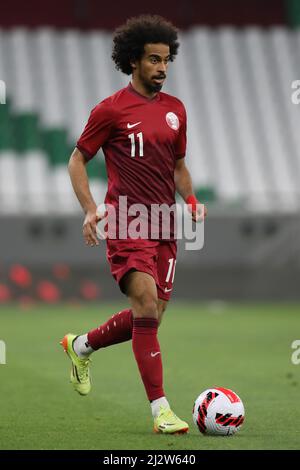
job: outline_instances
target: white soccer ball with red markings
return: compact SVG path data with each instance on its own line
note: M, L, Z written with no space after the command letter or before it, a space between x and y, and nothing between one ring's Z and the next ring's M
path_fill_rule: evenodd
M234 435L241 427L245 418L245 413L243 403L237 394L231 390L219 387L208 389L199 395L194 404L193 411L193 420L198 429L202 434L215 435Z

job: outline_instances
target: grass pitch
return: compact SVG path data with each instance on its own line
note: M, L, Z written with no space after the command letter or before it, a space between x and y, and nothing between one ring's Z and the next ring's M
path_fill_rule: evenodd
M76 307L62 305L53 307L37 306L27 311L14 306L1 306L0 311L0 339L5 341L7 349L7 365L0 365L0 449L153 449L179 450L195 449L300 449L300 443L300 365L293 365L291 361L293 340L300 339L300 305L242 304L190 304L173 301L166 312L159 334L164 366L165 389L173 410L190 424L190 433L182 436L156 435L152 433L152 418L129 342L101 350L94 354L92 368L93 387L89 396L81 397L74 392L69 381L70 362L58 343L66 332L82 333L102 323L111 315L127 305L108 304ZM199 393L212 386L220 386L234 389L243 400L247 417L240 433L232 437L206 437L201 435L193 424L191 414L193 403Z

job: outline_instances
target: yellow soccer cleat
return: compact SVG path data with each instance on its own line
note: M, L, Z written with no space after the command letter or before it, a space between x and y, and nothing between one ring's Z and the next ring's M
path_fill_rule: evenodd
M86 395L90 392L91 388L91 384L89 368L91 360L88 357L84 358L79 357L75 352L73 348L73 343L77 336L70 333L65 335L60 344L63 346L64 350L68 355L71 360L72 364L71 371L71 382L75 390L81 395Z
M160 411L158 415L154 420L154 432L158 433L169 434L183 434L188 432L189 428L188 424L177 417L173 411L169 408L160 407Z

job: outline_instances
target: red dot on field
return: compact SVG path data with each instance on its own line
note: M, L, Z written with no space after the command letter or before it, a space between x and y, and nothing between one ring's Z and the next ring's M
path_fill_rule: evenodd
M53 267L53 273L55 277L61 280L65 280L69 278L70 276L70 269L69 265L65 264L55 264Z
M32 277L30 271L25 267L21 265L17 264L10 267L9 276L12 282L16 284L21 287L27 287L31 285L32 281Z
M97 299L100 295L100 289L98 285L95 282L91 281L84 281L81 283L80 290L81 294L84 299L89 300L93 300Z
M55 303L60 300L60 292L57 286L53 283L45 280L46 281L40 281L38 284L37 289L37 293L40 299L45 302L51 303Z
M4 284L0 284L0 302L6 302L10 300L11 300L12 296L9 287Z

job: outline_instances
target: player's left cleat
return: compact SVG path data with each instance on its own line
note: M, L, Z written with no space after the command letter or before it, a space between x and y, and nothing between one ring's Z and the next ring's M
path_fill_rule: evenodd
M189 428L188 424L177 417L173 411L169 408L160 407L160 411L158 415L154 420L154 432L158 433L169 434L183 434L188 432Z
M64 350L68 355L71 360L72 364L71 371L71 382L75 390L81 395L86 395L90 392L91 388L91 382L90 377L89 366L91 361L88 357L84 358L79 357L75 352L73 348L73 343L77 336L70 333L66 334L60 343L63 346Z

